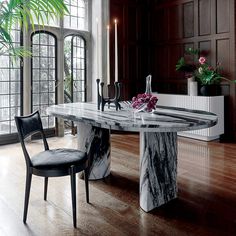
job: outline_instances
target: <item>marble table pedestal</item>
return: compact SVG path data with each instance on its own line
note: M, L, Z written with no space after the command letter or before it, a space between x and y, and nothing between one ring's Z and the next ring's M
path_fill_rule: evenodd
M177 169L177 133L140 132L140 207L147 212L166 203L171 200L177 197L177 185L176 181ZM107 177L110 173L110 164L111 160L110 153L110 130L96 127L83 123L77 122L78 132L78 148L88 153L90 160L90 164L89 179L92 180L101 179Z
M110 173L110 160L111 162L110 153L110 130L97 127L81 122L77 122L77 127L78 133L77 138L78 136L78 149L87 152L87 153L89 157L89 164L90 168L89 175L89 179L92 180L101 179L107 177Z
M140 206L143 210L147 212L168 202L173 199L177 197L177 132L140 132L140 182L139 180L140 188Z

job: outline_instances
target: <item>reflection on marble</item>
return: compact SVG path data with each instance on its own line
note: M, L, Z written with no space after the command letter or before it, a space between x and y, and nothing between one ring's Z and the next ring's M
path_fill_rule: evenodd
M171 200L177 197L177 133L175 132L162 133L150 132L141 132L140 135L140 205L143 210L147 212L166 203Z
M89 157L89 167L90 165L89 178L90 180L101 179L107 177L110 173L110 132L109 130L96 127L80 122L77 123L78 137L78 149L84 151L86 151Z

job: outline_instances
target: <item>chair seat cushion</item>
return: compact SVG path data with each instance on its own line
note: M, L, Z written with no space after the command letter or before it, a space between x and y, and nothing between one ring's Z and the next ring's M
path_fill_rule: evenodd
M58 168L62 167L60 168L68 167L72 165L77 165L85 163L87 159L87 157L86 153L80 151L75 149L68 149L62 148L64 149L57 149L47 150L39 153L31 158L31 160L33 167L42 169L47 168L45 169Z

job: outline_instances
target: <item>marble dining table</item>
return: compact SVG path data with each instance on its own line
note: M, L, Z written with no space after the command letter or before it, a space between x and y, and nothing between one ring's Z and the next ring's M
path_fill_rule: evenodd
M97 109L97 104L91 103L71 103L54 105L47 108L47 114L53 116L76 122L77 126L78 148L88 153L90 161L90 171L89 179L92 180L105 178L110 174L111 162L110 147L111 149L110 134L111 130L123 131L126 132L131 131L140 133L140 164L139 177L140 193L139 191L140 206L144 211L148 212L155 208L167 203L173 199L177 198L177 153L178 149L177 144L177 132L207 128L213 126L217 123L217 117L215 114L203 111L179 108L159 106L151 113L143 112L136 113L131 109L127 108L126 102L121 102L121 110L116 111L114 107L106 107L103 112Z

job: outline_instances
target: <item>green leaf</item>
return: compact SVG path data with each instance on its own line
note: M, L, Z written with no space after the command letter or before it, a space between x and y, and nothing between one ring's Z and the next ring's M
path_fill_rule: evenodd
M176 65L176 71L182 70L180 69L185 65L185 61L184 57L181 57L178 61Z

